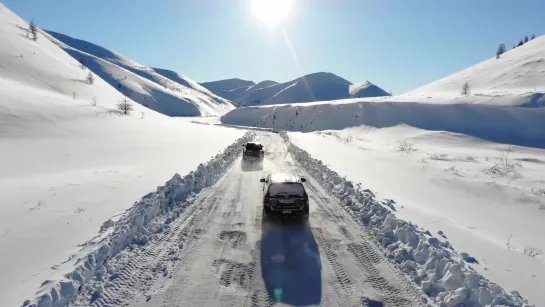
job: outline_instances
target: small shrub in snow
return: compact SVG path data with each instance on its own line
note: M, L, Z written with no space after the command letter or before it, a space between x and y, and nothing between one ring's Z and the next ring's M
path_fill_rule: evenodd
M512 250L511 242L512 234L509 234L509 236L507 240L506 246L509 251L513 251Z
M128 115L133 111L133 107L130 102L130 101L127 96L123 96L122 100L117 104L117 109L124 115Z
M510 156L512 150L510 145L508 149L500 153L499 162L489 168L484 170L485 173L488 174L500 176L506 176L511 175L519 178L520 174L516 169L521 166L519 163L515 163L511 161Z
M532 188L531 191L534 195L539 196L545 196L545 189Z
M476 160L477 159L473 156L467 156L466 155L465 160L471 162L475 162Z
M447 154L437 154L433 153L435 154L430 154L429 157L430 159L435 160L447 160L448 156Z
M471 90L471 86L470 85L467 81L463 84L461 92L462 95L466 95L466 96L470 94Z
M76 100L77 98L77 96L76 92L73 92L72 96L73 100Z
M397 150L400 152L405 153L410 153L417 150L412 146L414 145L406 140L401 140L403 141L398 141L398 146Z
M531 40L535 39L536 37L534 33L531 38Z
M97 98L95 97L94 96L91 104L92 106L96 106L97 104Z
M525 247L524 250L524 254L529 256L533 258L538 257L536 256L540 256L543 254L542 250L541 250L537 248L529 247Z
M91 73L93 72L89 72L86 78L86 82L91 85L94 84L95 80L95 78L93 74Z

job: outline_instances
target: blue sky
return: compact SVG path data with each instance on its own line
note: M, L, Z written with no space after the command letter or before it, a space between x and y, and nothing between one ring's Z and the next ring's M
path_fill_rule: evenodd
M499 43L505 43L509 49L524 36L545 34L545 0L502 0L296 0L293 15L284 28L296 56L290 51L281 30L272 31L255 20L250 13L248 0L38 0L2 0L6 6L25 19L34 19L40 27L92 42L122 54L142 64L175 70L199 82L235 77L256 81L267 79L284 82L308 73L323 71L332 72L354 83L368 80L387 90L399 94L463 69L493 56Z

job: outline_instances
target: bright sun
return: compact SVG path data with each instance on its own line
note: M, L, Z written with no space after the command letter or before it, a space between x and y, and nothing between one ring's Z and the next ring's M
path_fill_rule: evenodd
M251 0L251 7L253 15L259 20L266 25L271 28L275 28L281 24L288 19L292 10L293 0Z

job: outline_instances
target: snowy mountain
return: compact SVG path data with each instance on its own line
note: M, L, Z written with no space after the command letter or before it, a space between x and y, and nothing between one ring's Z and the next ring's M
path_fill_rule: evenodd
M235 107L227 100L217 96L186 77L172 71L161 69L156 69L139 64L121 55L100 46L62 34L47 30L46 36L62 48L73 57L122 93L127 95L133 100L149 108L170 116L200 116L221 115Z
M239 79L233 79L204 83L200 84L213 92L223 97L232 101L239 106L268 105L286 103L293 103L344 99L352 97L367 97L388 96L390 95L386 92L368 81L359 85L354 86L348 81L331 73L320 72L307 75L285 83L278 83L274 81L267 80L256 84L239 82Z
M129 99L127 103L134 108L129 115L120 115L116 107L124 95L96 74L92 85L84 81L90 70L80 68L80 63L48 39L47 33L38 32L36 41L26 37L28 24L0 3L0 204L0 298L2 306L20 306L25 299L33 296L45 280L63 279L66 270L63 265L70 266L78 258L65 262L81 248L77 246L93 237L102 224L114 215L121 213L143 195L156 188L177 172L184 174L196 168L242 135L241 131L226 128L193 124L158 113ZM123 70L128 77L134 74L104 60L88 55L84 58L94 71L109 68L114 75ZM152 82L147 83L134 76L133 81L154 86Z
M249 81L236 78L230 78L232 79L218 80L219 81L204 82L199 84L212 92L219 95L219 93L233 90L239 88L248 88L256 84L252 81Z
M375 97L390 96L390 94L385 91L377 86L368 81L358 84L349 86L349 93L351 97L356 98Z

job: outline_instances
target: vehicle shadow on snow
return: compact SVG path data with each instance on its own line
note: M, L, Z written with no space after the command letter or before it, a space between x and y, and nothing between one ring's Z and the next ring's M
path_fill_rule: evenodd
M241 160L241 170L244 172L252 172L261 171L264 169L263 164L263 162L256 162L250 161L252 162Z
M261 266L262 276L269 298L274 302L280 302L294 306L302 306L320 304L322 295L321 260L317 244L308 222L292 222L268 221L263 222L261 244Z

